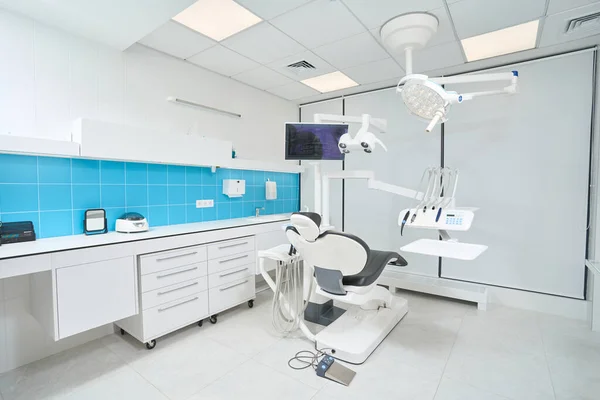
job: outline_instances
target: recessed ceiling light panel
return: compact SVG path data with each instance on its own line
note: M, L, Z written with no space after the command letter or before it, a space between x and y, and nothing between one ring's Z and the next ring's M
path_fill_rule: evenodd
M199 0L172 19L182 24L217 41L220 41L262 21L263 20L232 0Z
M462 45L466 56L469 62L498 56L517 52L535 48L539 24L539 20L533 21L472 37L461 40Z
M358 84L340 71L335 72L303 80L301 82L306 85L322 93L358 86Z

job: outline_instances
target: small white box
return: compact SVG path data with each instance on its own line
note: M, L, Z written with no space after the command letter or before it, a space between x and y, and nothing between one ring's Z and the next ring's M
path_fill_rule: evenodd
M245 194L245 180L225 179L223 182L223 194L224 194L230 197L240 197Z

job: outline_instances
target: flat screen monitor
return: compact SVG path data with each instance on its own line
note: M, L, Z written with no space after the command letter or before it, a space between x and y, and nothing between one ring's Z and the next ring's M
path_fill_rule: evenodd
M338 144L342 135L348 132L348 125L344 124L327 124L305 123L286 123L285 159L290 160L343 160L345 155L339 151Z

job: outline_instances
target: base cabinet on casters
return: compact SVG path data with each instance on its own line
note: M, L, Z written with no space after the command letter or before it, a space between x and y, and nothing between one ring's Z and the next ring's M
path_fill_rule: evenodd
M138 260L140 313L134 316L119 321L115 324L120 328L122 334L128 333L145 344L148 349L153 349L156 345L156 339L169 333L189 325L200 322L209 315L208 310L208 287L206 255L207 251L206 246L193 246L185 248L155 253L140 256Z
M217 313L246 302L251 308L255 297L255 265L254 236L230 240L143 255L138 257L140 313L116 322L122 334L128 333L145 344L148 349L153 349L157 344L156 340L160 337L189 325L197 323L201 327L203 319L208 317L211 323L217 323Z

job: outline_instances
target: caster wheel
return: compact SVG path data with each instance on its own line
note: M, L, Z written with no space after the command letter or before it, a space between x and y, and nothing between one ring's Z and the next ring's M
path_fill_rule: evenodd
M201 320L196 324L200 327L202 327L203 323L203 320Z
M125 335L125 333L124 329L120 329L120 333L121 335Z
M146 344L146 348L149 350L154 349L156 345L156 340L153 340L147 343Z
M211 319L209 319L211 324L216 324L217 322L217 315L214 315L209 318Z
M248 302L248 306L249 308L253 308L254 304L254 300L249 300Z

